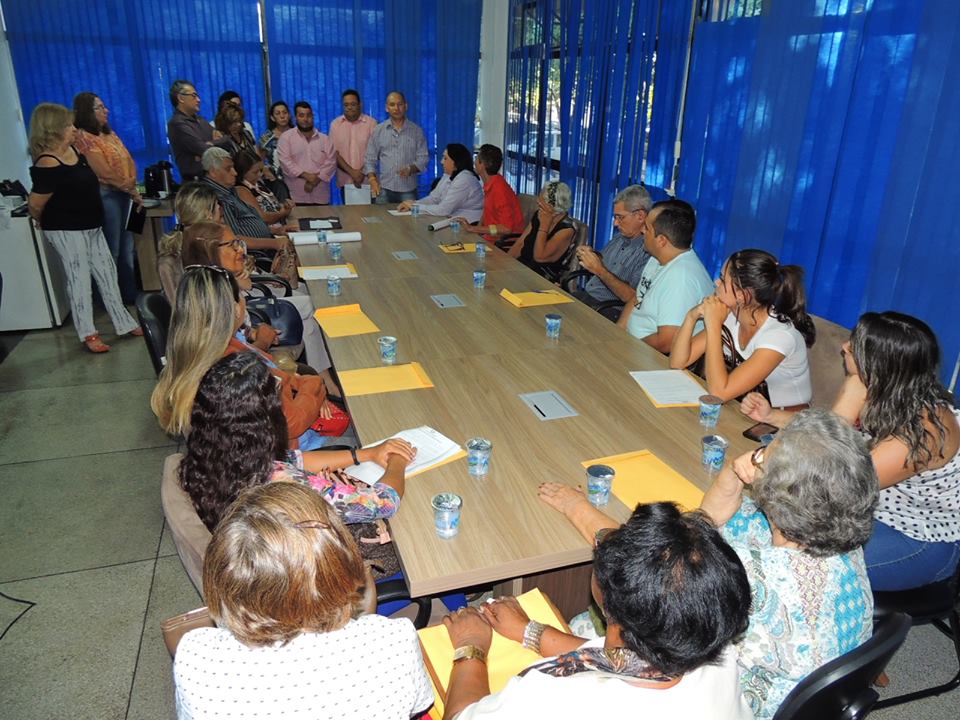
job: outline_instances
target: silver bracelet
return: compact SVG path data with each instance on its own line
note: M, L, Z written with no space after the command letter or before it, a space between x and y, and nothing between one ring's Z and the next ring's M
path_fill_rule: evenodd
M532 650L538 654L542 654L540 646L542 636L547 626L545 624L531 620L526 626L524 630L522 642L522 647Z

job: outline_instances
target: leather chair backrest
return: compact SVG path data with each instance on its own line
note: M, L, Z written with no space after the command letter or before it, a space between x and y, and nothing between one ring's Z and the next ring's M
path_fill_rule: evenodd
M202 575L203 561L207 546L211 539L211 533L200 519L188 494L179 486L178 469L183 454L177 453L167 457L164 462L161 486L161 498L164 515L172 534L177 551L185 570L198 591L202 594Z
M538 204L538 195L536 195L521 193L518 198L525 223L529 224L529 223L533 216L537 212Z
M136 304L137 313L140 324L144 331L144 338L155 372L159 376L166 362L165 352L171 315L171 306L164 295L159 292L144 292L137 297Z
M812 388L812 405L823 408L831 408L845 378L840 349L841 345L850 338L850 330L816 315L812 315L816 333L816 340L813 347L808 349L808 360L810 368Z

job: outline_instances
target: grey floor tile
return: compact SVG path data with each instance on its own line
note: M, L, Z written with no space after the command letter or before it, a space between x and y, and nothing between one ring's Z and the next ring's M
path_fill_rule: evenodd
M164 557L172 555L176 555L177 551L169 525L165 523L163 529L158 552L158 557Z
M172 662L164 644L159 626L163 620L201 606L203 602L184 571L177 556L158 559L132 690L127 720L151 720L174 717L174 694L172 676Z
M0 466L0 484L4 497L0 509L0 582L59 572L83 569L156 557L160 541L163 519L159 492L162 463L170 449L161 448Z
M887 669L891 685L879 691L881 698L894 696L922 689L948 681L957 670L957 661L950 639L931 626L926 625L912 628L904 644L892 660ZM960 717L960 688L949 693L878 711L870 716L879 720L943 720Z
M145 380L156 378L143 339L132 337L114 340L105 336L105 340L111 347L110 352L96 355L83 350L74 333L65 334L62 330L34 331L20 341L0 366L0 392L40 388L60 387L130 380Z
M149 398L156 382L150 379L68 387L14 391L0 394L0 464L77 456L81 455L173 445L172 441L160 430L149 406Z
M145 562L0 585L2 592L38 603L8 633L0 646L0 714L19 720L121 720L125 717L155 560Z

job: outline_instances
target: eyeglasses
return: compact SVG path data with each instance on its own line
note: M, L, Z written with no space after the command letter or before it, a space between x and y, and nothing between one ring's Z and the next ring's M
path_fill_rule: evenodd
M639 211L638 209L634 209L629 211L625 214L614 213L613 217L614 221L618 222L622 222L628 215L635 213Z
M754 450L754 451L751 455L751 462L753 466L757 469L762 469L763 462L764 462L766 446L760 446Z
M194 92L179 92L178 94L182 96L188 96L192 97L199 98L199 94L197 92L193 91Z
M238 238L234 238L233 240L223 241L217 243L218 247L229 247L235 250L241 250L245 249L245 244L242 240Z

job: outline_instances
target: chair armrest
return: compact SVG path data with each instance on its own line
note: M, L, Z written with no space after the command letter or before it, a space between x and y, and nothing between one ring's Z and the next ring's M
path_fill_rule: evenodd
M599 313L613 322L617 322L624 307L624 303L618 300L610 300L598 304L593 308Z
M588 278L593 276L593 273L584 269L569 272L561 278L560 283L561 287L568 293L572 293L571 286L572 281L578 280L581 278Z
M247 311L251 318L257 320L259 324L265 324L270 325L270 318L263 312L259 309L254 307L248 306Z
M379 582L376 586L377 590L377 601L378 605L391 601L408 600L413 604L417 605L418 609L414 624L415 628L420 629L426 627L430 617L432 603L430 598L423 597L417 598L411 598L409 592L403 579L398 578Z
M261 274L251 275L251 280L256 286L265 285L278 285L283 287L285 292L281 297L290 297L292 294L292 288L289 282L283 278L273 274L263 273ZM274 296L273 292L270 296Z

